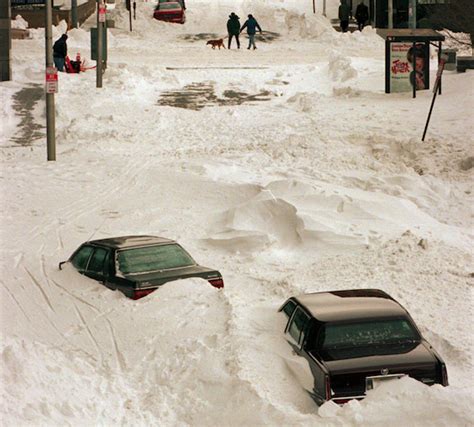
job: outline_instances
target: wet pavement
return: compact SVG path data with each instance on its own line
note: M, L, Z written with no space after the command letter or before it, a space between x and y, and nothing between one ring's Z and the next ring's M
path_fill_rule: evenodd
M12 107L21 119L16 133L10 140L14 143L25 146L31 145L34 141L45 137L45 126L37 123L33 114L36 104L41 100L45 99L44 85L40 84L30 84L13 95L13 103Z
M198 33L196 34L185 34L179 37L183 40L190 42L196 42L212 40L221 39L219 38L227 39L228 36L219 35L215 33ZM273 32L269 31L263 31L262 34L258 33L256 35L256 43L260 42L265 43L273 42L281 37L280 33ZM244 32L240 34L240 39L241 43L247 40L247 35L244 29Z
M270 91L263 90L256 94L249 94L243 91L231 90L225 90L220 97L216 95L214 85L210 82L202 82L200 83L194 83L185 86L181 89L164 92L158 101L158 105L163 106L168 106L196 110L200 110L207 106L232 106L256 102L269 101L273 95Z

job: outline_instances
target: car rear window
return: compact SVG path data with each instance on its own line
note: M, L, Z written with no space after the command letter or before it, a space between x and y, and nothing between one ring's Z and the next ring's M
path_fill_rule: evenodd
M159 10L180 9L181 9L181 6L177 3L160 3L158 9Z
M117 255L118 269L121 274L135 274L184 267L195 265L195 261L191 257L182 247L176 244L170 244L168 245L159 245L128 249L119 251Z
M327 324L323 329L321 338L323 350L390 344L397 344L416 341L420 339L419 335L407 319L389 319L347 324Z

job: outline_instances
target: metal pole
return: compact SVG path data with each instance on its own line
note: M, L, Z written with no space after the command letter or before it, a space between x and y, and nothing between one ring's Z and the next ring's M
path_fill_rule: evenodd
M413 92L412 97L415 98L416 98L416 89L417 91L416 84L416 72L417 74L416 65L416 42L413 42L412 47L413 54L412 57L413 79L413 83L412 81L413 89L412 87Z
M56 161L55 133L55 112L54 93L46 93L46 116L47 138L47 161ZM46 68L53 66L52 34L52 0L46 0L46 5L45 9L46 13L45 20L45 33L46 55Z
M77 29L78 25L77 4L77 0L71 0L71 13L72 27Z
M315 0L312 1L313 7L313 12L315 15L316 11Z
M393 29L393 0L388 0L388 27L389 29Z
M103 43L102 39L103 37L102 30L103 26L99 19L100 0L97 0L97 51L96 74L96 88L102 88L102 56L103 58L102 51Z
M326 16L326 0L323 0L323 16Z
M130 31L132 31L132 4L130 4L129 13L129 21Z
M0 81L6 81L11 80L11 28L10 5L10 1L7 0L6 2L2 2L0 6Z

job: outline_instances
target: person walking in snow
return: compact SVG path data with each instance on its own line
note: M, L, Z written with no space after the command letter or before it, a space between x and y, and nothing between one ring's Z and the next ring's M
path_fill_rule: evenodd
M233 11L229 16L229 20L227 21L228 41L228 49L232 48L231 47L231 42L233 37L235 37L237 45L237 48L240 49L240 43L239 39L240 29L240 23L239 19L240 19Z
M348 4L347 5L346 0L340 0L340 5L338 10L338 14L340 22L340 27L342 32L347 32L349 23L350 13L350 8Z
M360 30L361 32L364 27L366 22L369 18L369 11L367 6L361 1L358 5L356 9L355 16L358 26L359 32Z
M66 41L68 37L67 34L63 34L53 45L53 60L56 68L60 71L64 71L65 59L67 55L67 45Z
M240 30L241 33L246 27L247 29L247 33L249 37L249 45L247 49L249 49L253 46L254 51L256 49L255 40L256 29L258 29L261 35L262 31L261 28L256 20L252 15L253 14L249 14L247 20L243 25Z

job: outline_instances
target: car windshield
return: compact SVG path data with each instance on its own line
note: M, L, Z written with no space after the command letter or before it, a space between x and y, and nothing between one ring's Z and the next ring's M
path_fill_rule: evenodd
M165 245L159 245L128 249L119 251L117 255L118 269L121 274L136 274L164 270L195 265L195 262L187 252L177 244L169 244Z
M327 324L323 329L321 338L322 344L320 349L324 350L351 348L369 346L385 345L415 342L420 339L419 335L407 319L388 319L386 320L377 320L373 321L348 324Z
M159 6L158 10L176 9L180 9L181 8L179 4L177 3L160 3Z

